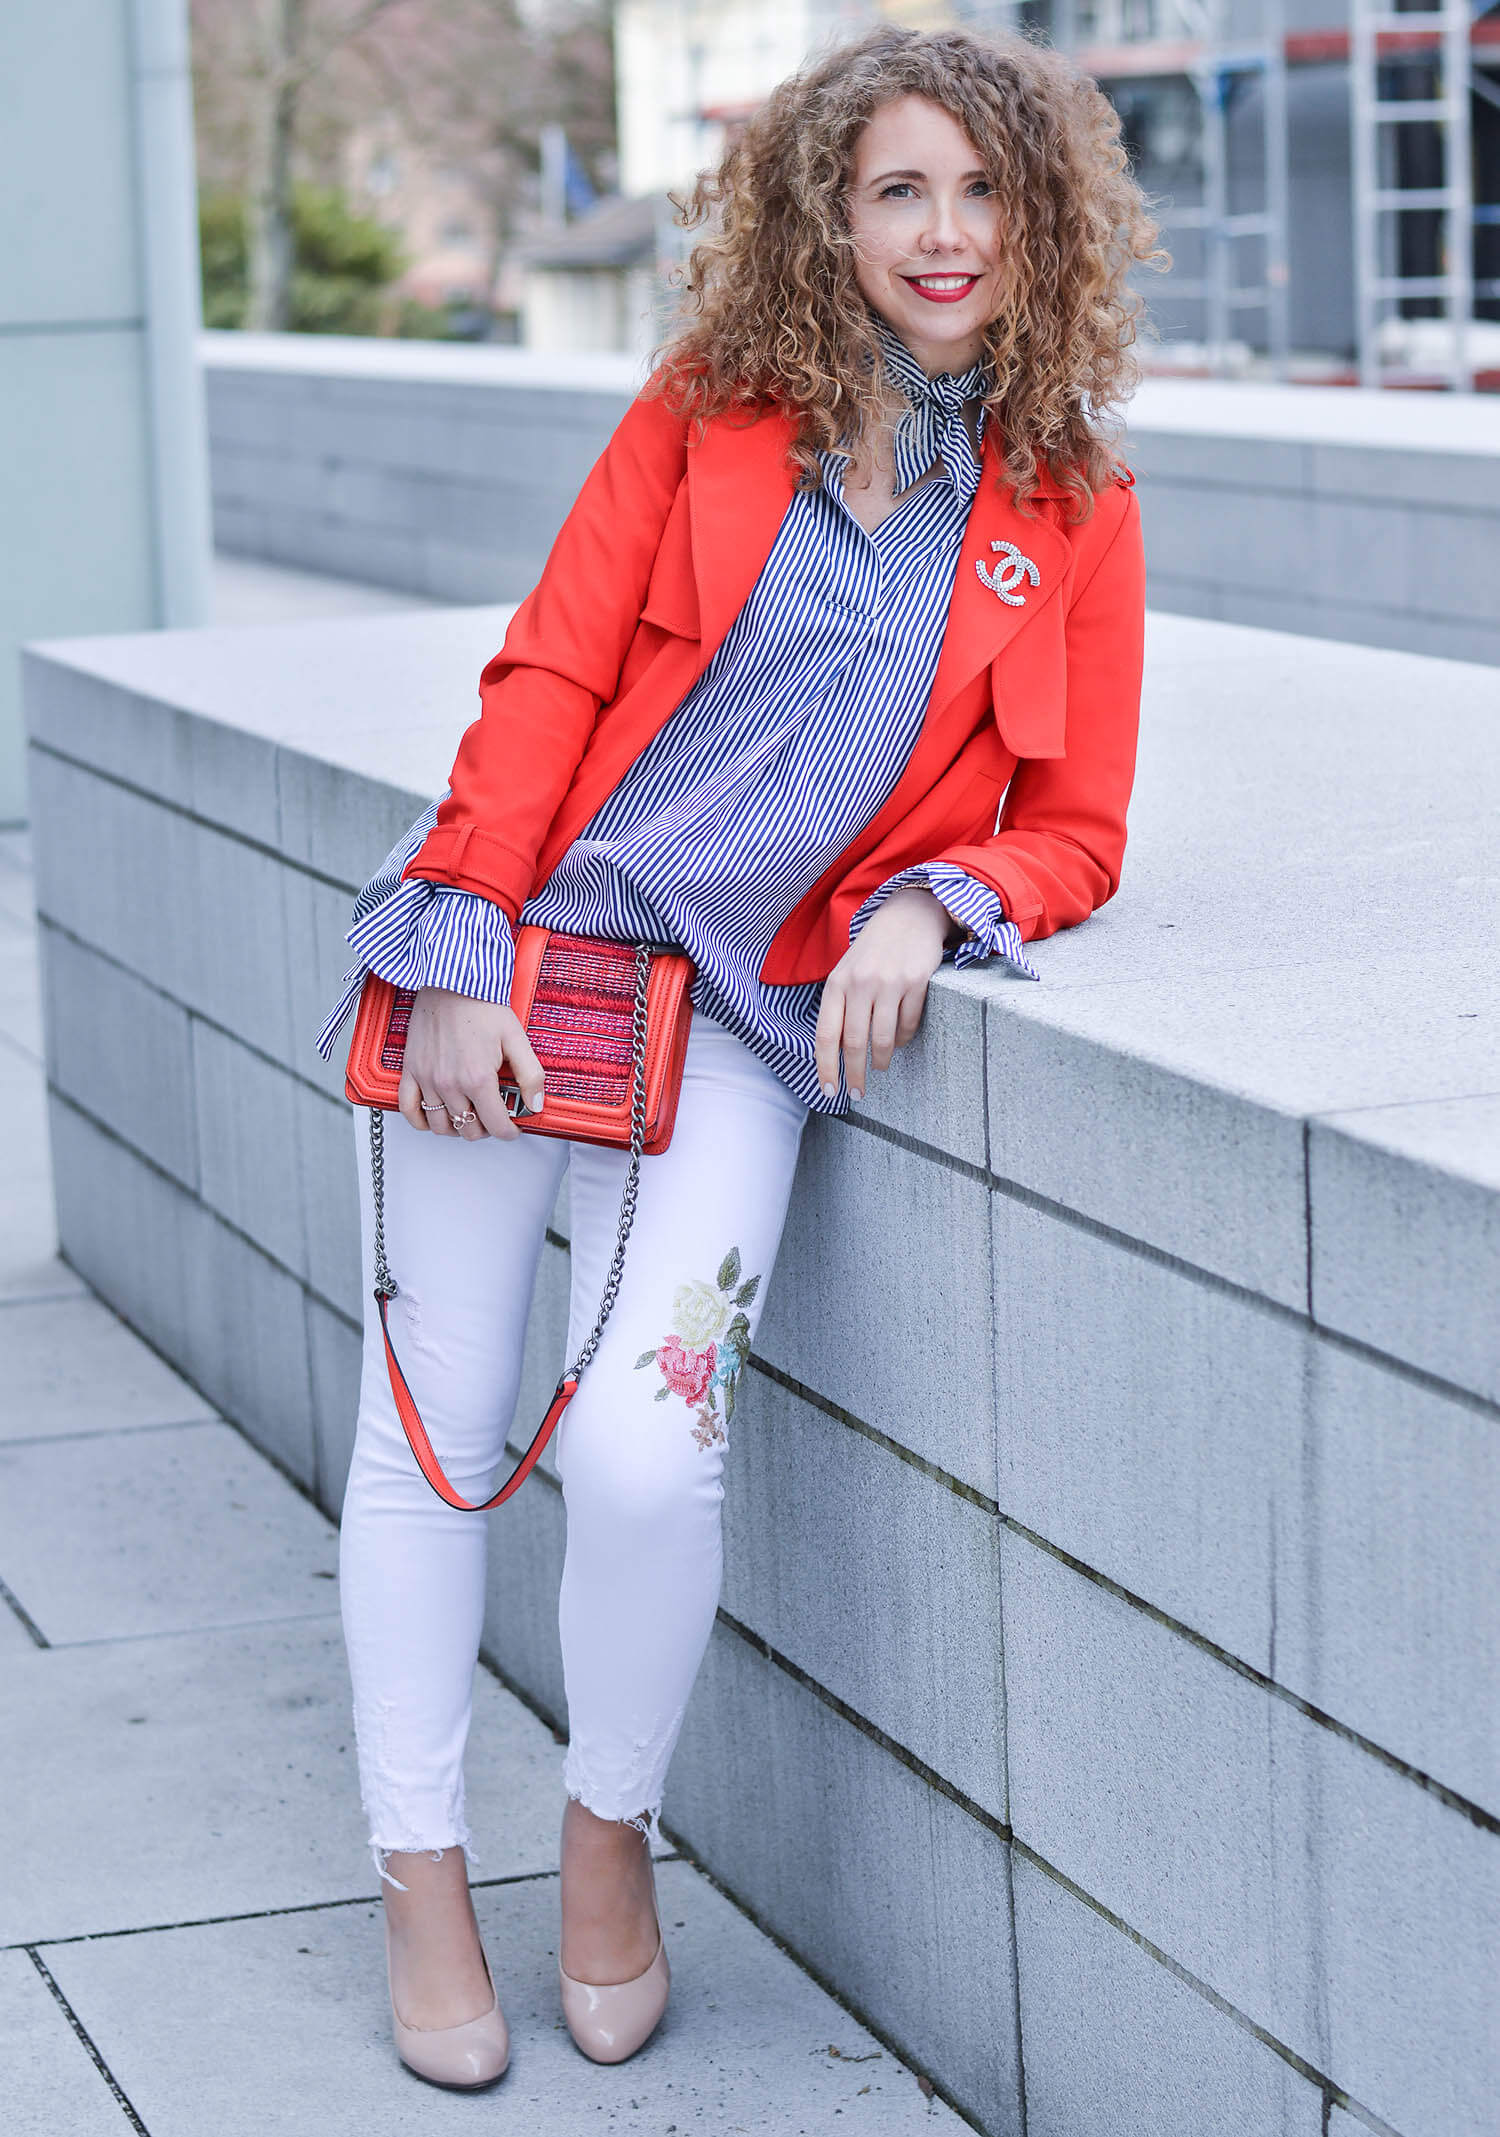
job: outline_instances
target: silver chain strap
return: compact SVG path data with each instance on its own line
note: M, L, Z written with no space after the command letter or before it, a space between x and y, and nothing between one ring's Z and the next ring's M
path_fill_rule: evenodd
M595 1352L617 1296L626 1246L635 1214L641 1160L646 1132L645 1056L647 1029L647 997L653 944L644 942L636 944L636 988L633 1013L632 1036L630 1163L622 1196L615 1249L602 1292L600 1309L593 1328L565 1378L579 1379ZM371 1169L374 1206L374 1269L376 1298L389 1300L398 1294L386 1257L384 1214L384 1111L370 1108Z

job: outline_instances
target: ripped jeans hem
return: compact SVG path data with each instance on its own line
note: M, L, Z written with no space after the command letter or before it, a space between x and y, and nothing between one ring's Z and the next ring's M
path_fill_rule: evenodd
M588 1795L596 1792L583 1787L570 1787L566 1790L570 1800L579 1802L598 1818L630 1826L645 1836L649 1847L667 1846L660 1825L660 1799L653 1803L645 1810L631 1815L598 1808L596 1804L587 1800Z
M441 1861L445 1852L454 1847L463 1849L469 1864L474 1865L480 1861L466 1830L452 1840L441 1844L407 1841L385 1845L371 1838L369 1845L372 1860L381 1880L406 1893L410 1888L389 1872L388 1861L393 1852L425 1854L435 1861Z

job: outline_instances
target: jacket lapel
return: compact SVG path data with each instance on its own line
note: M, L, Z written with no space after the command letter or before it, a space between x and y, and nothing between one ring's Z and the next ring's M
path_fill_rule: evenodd
M750 594L769 555L793 495L796 473L787 460L795 428L790 418L773 412L748 421L726 415L709 422L701 440L688 451L688 474L693 565L698 591L701 654L705 664L715 653Z
M1072 557L1072 545L1047 516L1023 517L996 481L1001 468L995 424L986 425L981 480L973 501L956 571L945 634L928 708L928 728L941 721L944 710L976 675L993 664L1010 643L1057 598ZM1029 694L995 709L1003 738L1018 757L1062 755L1061 705ZM1044 473L1036 495L1053 498L1066 494Z
M971 507L955 576L945 633L923 730L907 772L922 773L944 755L946 711L962 716L953 701L1059 596L1073 554L1070 543L1046 515L1022 516L999 485L997 425L987 424L980 482ZM766 414L749 421L727 416L712 420L687 456L692 555L698 601L701 663L711 660L751 592L775 541L794 490L795 475L788 458L795 426L785 414ZM995 708L1002 738L1017 757L1063 755L1063 706L1057 689L1019 687ZM1065 494L1045 472L1036 494L1053 500Z

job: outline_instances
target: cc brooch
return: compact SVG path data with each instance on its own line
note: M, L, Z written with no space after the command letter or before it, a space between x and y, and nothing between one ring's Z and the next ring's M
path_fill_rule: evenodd
M981 560L976 560L976 570L981 581L1002 600L1011 605L1024 605L1025 595L1013 590L1028 579L1033 586L1039 585L1039 571L1035 563L1021 552L1017 546L1007 541L995 540L990 545L992 552L1004 555L1005 561L993 571Z

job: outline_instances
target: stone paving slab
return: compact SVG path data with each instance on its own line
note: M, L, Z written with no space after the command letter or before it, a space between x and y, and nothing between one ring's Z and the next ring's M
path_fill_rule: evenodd
M42 1064L15 1043L15 1033L25 1025L30 1012L23 996L6 1004L6 1026L0 1034L0 1118L5 1119L3 1220L0 1224L0 1308L13 1301L84 1295L85 1286L57 1257L57 1236L50 1164L50 1145ZM35 970L34 952L28 944L21 969ZM0 954L0 990L11 976ZM0 1339L8 1347L12 1336L3 1334Z
M4 937L7 922L26 928L34 921L34 906L29 877L20 867L0 864L0 940Z
M338 1622L310 1621L16 1653L0 1659L0 1803L6 1804L6 1876L0 1883L0 1945L178 1923L374 1894L376 1882L359 1802L345 1654ZM554 1870L562 1804L561 1751L547 1729L481 1671L469 1755L469 1811L485 1877Z
M476 1910L512 2036L512 2065L494 2090L471 2098L430 2087L400 2066L391 2043L380 1914L373 1904L59 1946L45 1957L153 2137L298 2137L339 2128L370 2137L474 2127L564 2137L594 2129L662 2137L668 2132L761 2132L816 2137L835 2130L884 2136L962 2129L952 2110L924 2098L916 2079L685 1862L660 1866L657 1881L674 1975L669 2009L654 2039L625 2066L594 2066L576 2051L560 2018L555 1975L557 1884L552 1877L475 1890Z
M330 1523L230 1426L216 1421L124 1434L100 1434L0 1446L0 1575L53 1645L328 1615L337 1609L337 1537Z
M32 942L32 925L23 914L12 910L0 917L0 998L5 1002L4 1029L11 1046L40 1061L43 1051L40 992ZM0 873L0 884L10 886L14 880L9 871Z
M46 1130L45 1085L40 1061L9 1038L0 1038L0 1103L6 1121L5 1166L7 1205L18 1189L50 1188L50 1160ZM4 946L0 943L0 989L6 979Z
M5 1377L0 1386L0 1441L181 1423L213 1418L213 1408L96 1298L80 1297L11 1308L3 1326Z
M6 1221L7 1237L0 1244L0 1309L62 1299L82 1299L91 1296L85 1283L57 1255L54 1223L49 1195L45 1207L45 1225L32 1224L33 1236L39 1229L49 1245L39 1246L27 1237L26 1208L14 1212L15 1233L10 1232L12 1213L7 1197ZM0 1341L8 1341L1 1323Z
M0 1952L0 2071L3 2075L5 2137L123 2137L129 2125L108 2086L27 1953L19 1951Z
M213 620L216 625L244 626L278 622L301 615L370 614L432 606L427 597L280 566L262 559L218 554L213 561Z

